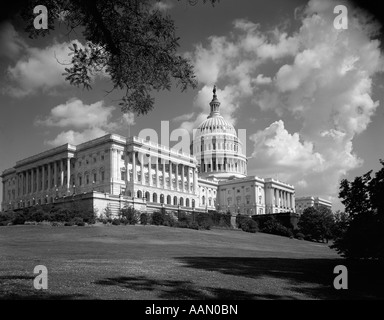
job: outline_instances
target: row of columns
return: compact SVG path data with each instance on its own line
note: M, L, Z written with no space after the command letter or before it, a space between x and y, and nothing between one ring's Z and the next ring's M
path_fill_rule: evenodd
M290 208L294 208L294 198L292 193L288 192L283 190L275 189L275 198L274 196L275 202L275 206L280 206Z
M195 167L182 164L169 160L162 159L168 164L168 171L169 185L167 184L166 177L165 163L159 162L162 158L148 156L141 152L137 151L129 152L129 154L124 156L124 165L123 167L119 155L120 150L112 148L110 153L111 173L111 181L120 180L121 169L125 167L125 179L127 184L133 182L146 186L150 186L183 192L192 193L196 193L197 189L197 171ZM172 177L173 168L175 168L175 174L176 186L173 185ZM154 164L154 169L155 179L153 179L152 168ZM161 185L160 180L161 175L163 178L163 185ZM145 156L148 163L144 163ZM179 184L180 180L182 182L181 187ZM187 182L187 189L185 186L185 182ZM148 181L146 178L148 174Z
M204 157L204 167L201 168L201 172L218 172L216 171L233 172L244 173L245 175L246 169L246 165L244 161L231 159L226 161L226 163L224 163L224 159L218 158L217 157L216 164L216 169L213 168L213 161L212 157ZM221 169L219 171L218 167L219 163L221 165ZM208 170L208 165L210 165L210 170ZM222 160L220 161L217 160Z
M48 163L40 166L19 172L17 174L17 185L16 192L18 197L31 194L37 192L48 190L59 187L66 187L69 191L70 183L70 158L66 158ZM64 185L64 168L65 164L67 169L66 179L66 183Z

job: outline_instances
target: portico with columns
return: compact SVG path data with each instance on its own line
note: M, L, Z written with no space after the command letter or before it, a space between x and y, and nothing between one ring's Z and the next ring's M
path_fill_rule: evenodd
M151 141L137 137L125 137L115 134L110 134L76 145L67 144L46 151L16 162L15 166L4 171L1 176L3 185L2 210L13 210L41 204L61 203L82 198L90 199L93 206L101 212L110 205L116 215L123 205L133 205L137 209L143 211L152 211L160 208L204 212L210 210L218 210L249 215L295 212L295 187L271 178L265 179L253 176L247 176L247 159L243 143L237 135L235 128L220 115L220 104L214 87L212 100L209 104L211 111L207 119L198 126L190 146L190 153L185 153Z

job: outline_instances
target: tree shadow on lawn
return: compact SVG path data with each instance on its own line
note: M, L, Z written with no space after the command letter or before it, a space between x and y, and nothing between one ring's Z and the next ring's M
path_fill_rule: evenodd
M216 272L224 274L245 277L254 279L269 278L288 280L286 289L293 292L298 292L304 294L310 298L325 299L383 299L384 294L382 289L384 285L383 269L383 265L372 261L352 261L340 258L338 259L300 259L278 258L252 258L230 257L178 257L176 259L184 263L184 267ZM333 284L334 280L337 275L333 273L334 269L338 265L345 265L348 270L348 290L338 290L334 289ZM265 279L262 281L269 281Z
M67 300L74 299L87 298L83 295L79 294L65 294L49 293L49 286L47 290L40 290L34 289L33 285L33 281L36 276L22 275L7 275L3 276L0 276L0 300Z
M189 281L187 281L152 279L142 276L135 277L122 277L108 278L94 282L98 285L114 286L135 291L149 291L154 292L158 298L171 300L172 299L182 299L205 300L211 299L226 300L243 300L266 299L292 299L291 297L269 294L255 294L240 290L235 290L223 288L205 287L199 287Z

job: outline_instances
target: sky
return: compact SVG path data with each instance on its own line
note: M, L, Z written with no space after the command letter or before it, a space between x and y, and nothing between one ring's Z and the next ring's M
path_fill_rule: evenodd
M381 22L354 2L326 0L272 0L266 1L244 0L222 0L214 6L199 0L194 7L183 1L163 1L158 2L156 6L174 19L180 44L179 53L191 60L198 82L198 88L182 92L174 86L170 91L154 92L155 109L145 116L123 116L118 104L119 92L108 93L112 86L108 76L102 74L94 79L92 91L71 86L62 76L65 66L70 60L68 47L72 43L85 43L81 33L68 34L64 28L59 28L44 38L30 39L13 19L1 21L0 31L0 172L15 165L16 161L66 143L77 144L110 133L139 135L142 130L148 128L161 132L161 121L169 121L170 131L182 128L190 131L198 126L208 115L213 85L216 84L221 114L238 129L245 129L247 133L245 141L249 175L276 178L295 186L297 196L313 195L332 200L334 210L344 209L337 196L340 180L345 178L350 180L371 170L376 171L380 168L379 159L384 158L384 126L383 91L384 85ZM348 29L336 29L334 22L339 13L334 13L335 6L342 4L348 9Z

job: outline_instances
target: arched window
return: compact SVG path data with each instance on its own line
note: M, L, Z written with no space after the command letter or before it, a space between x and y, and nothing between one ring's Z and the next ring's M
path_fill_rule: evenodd
M137 198L142 198L142 192L143 191L139 190L137 192Z
M173 205L177 205L177 196L174 196L173 201Z
M160 196L160 203L162 203L163 205L164 201L164 196L162 193Z
M183 197L180 197L180 198L179 202L180 206L184 206L184 201Z
M169 194L167 197L167 204L171 204L171 197Z
M202 205L205 205L205 197L203 194L202 199Z
M150 202L150 193L147 191L145 194L146 201Z
M155 193L153 193L153 202L157 203L157 194Z
M188 197L186 200L186 207L189 207L190 206L190 202Z

